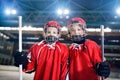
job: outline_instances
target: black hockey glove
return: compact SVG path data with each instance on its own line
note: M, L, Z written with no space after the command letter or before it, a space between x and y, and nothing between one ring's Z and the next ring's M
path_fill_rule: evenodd
M109 62L100 62L102 63L98 63L96 66L96 71L99 76L104 76L102 77L107 78L110 74L110 67L108 63Z
M23 52L17 52L14 56L14 65L18 67L19 67L19 66L21 63L23 67L21 68L26 69L27 67L28 61L27 57L27 53Z

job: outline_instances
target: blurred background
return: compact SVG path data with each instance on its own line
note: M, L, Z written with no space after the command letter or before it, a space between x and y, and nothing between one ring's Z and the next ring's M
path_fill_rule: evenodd
M111 72L110 76L107 80L116 80L120 79L120 0L0 0L0 80L16 80L19 78L17 74L19 74L18 72L18 68L14 67L13 64L14 63L13 56L16 51L18 51L18 46L19 36L18 32L19 28L19 23L18 16L22 16L22 27L23 31L22 38L22 45L23 51L28 51L28 50L34 43L39 42L44 39L43 38L43 27L45 23L51 20L54 20L60 23L62 27L61 30L62 34L61 35L60 41L68 45L68 47L71 42L69 38L67 38L67 23L70 18L77 17L81 17L86 21L87 25L87 38L96 41L99 45L101 48L101 40L100 25L104 25L105 27L105 37L104 35L105 40L104 44L105 48L104 47L105 52L105 56L106 60L110 63L111 68ZM29 75L24 73L25 80L30 79L32 80L33 74ZM14 79L15 74L17 75Z

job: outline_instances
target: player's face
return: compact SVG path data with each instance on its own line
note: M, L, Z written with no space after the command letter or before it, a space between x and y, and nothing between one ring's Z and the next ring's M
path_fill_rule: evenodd
M83 35L84 33L83 29L81 29L83 28L78 25L77 25L70 26L70 30L69 28L70 34L71 36L76 35Z
M58 33L58 29L54 27L48 27L45 34L45 37L50 36L54 36L58 38L59 34Z

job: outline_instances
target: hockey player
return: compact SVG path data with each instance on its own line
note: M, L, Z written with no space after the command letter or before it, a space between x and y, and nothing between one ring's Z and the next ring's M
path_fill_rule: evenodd
M33 45L30 49L27 55L24 53L17 53L15 56L15 65L18 66L20 64L24 65L23 66L23 71L27 73L31 73L31 72L35 71L35 73L34 80L65 80L68 68L67 64L68 56L69 56L68 53L68 49L66 45L62 43L60 43L58 39L59 39L60 33L60 25L55 21L49 21L49 22L45 24L44 29L44 40L40 42Z
M93 41L89 39L86 39L86 23L82 18L76 17L74 18L72 18L68 23L68 27L69 35L71 39L74 42L70 45L69 50L70 56L69 60L70 58L69 65L69 76L70 80L99 80L98 76L102 76L106 78L109 76L110 72L110 68L107 62L102 62L101 55L102 57L101 51L96 43L96 42Z

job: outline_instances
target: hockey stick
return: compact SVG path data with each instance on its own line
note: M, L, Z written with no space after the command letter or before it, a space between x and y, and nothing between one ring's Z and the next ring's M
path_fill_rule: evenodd
M18 16L19 20L19 52L22 52L22 16ZM22 64L20 64L19 67L19 80L23 80L22 75Z
M102 63L104 60L104 25L102 25L100 26L101 30L101 41L102 53ZM100 80L104 80L104 77L100 77Z

